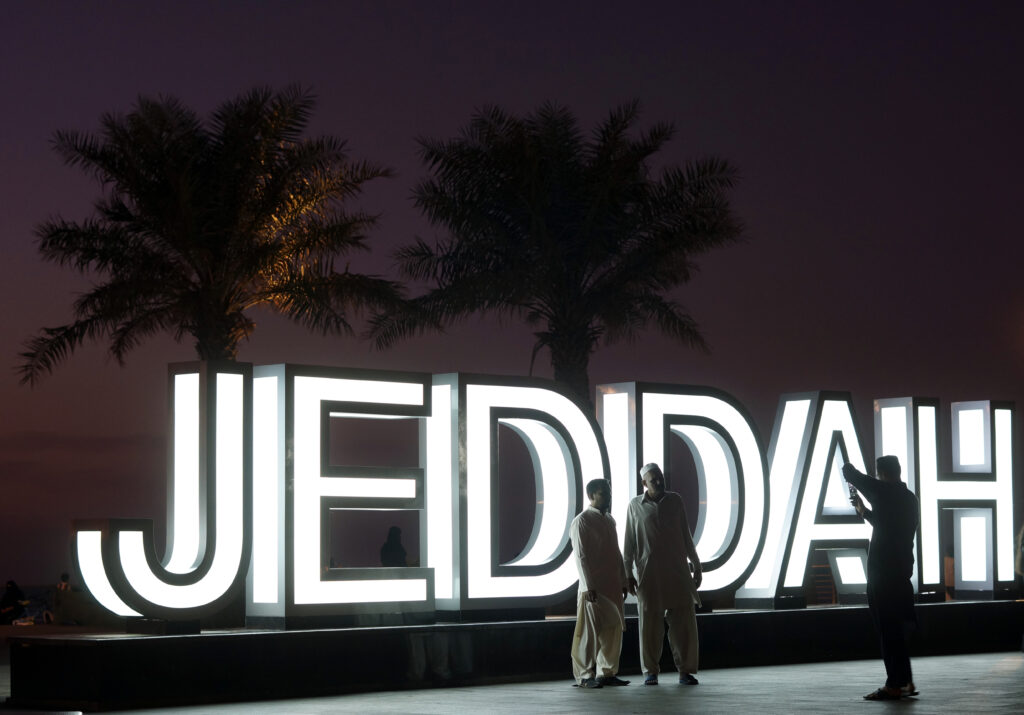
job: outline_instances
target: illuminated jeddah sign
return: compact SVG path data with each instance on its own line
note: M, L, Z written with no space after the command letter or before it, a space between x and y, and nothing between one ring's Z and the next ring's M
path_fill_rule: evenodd
M576 586L577 573L570 557L569 525L584 504L583 484L605 474L613 485L612 512L622 533L628 500L638 493L637 467L649 461L669 465L672 442L682 440L696 467L700 503L694 537L704 567L703 592L756 600L801 593L811 551L828 549L840 593L864 591L864 558L871 531L850 506L839 468L846 460L867 472L848 393L816 392L782 396L767 451L746 409L727 393L712 388L634 382L598 386L596 420L553 381L493 376L391 372L289 365L253 366L239 363L190 363L170 366L171 444L167 550L162 560L157 557L151 520L76 521L75 558L85 583L101 604L118 615L187 619L216 611L245 585L247 617L269 619L396 611L471 610L541 606L566 598ZM874 453L897 455L921 505L915 585L932 591L942 580L939 528L941 511L952 510L958 560L958 587L990 592L1013 584L1013 406L989 401L952 404L952 473L939 472L938 402L909 397L874 402ZM331 568L329 561L330 512L356 509L420 511L421 568ZM522 552L506 563L498 557L498 427L507 427L523 441L532 461L537 499L531 536ZM330 421L348 418L417 421L420 463L401 468L331 464Z

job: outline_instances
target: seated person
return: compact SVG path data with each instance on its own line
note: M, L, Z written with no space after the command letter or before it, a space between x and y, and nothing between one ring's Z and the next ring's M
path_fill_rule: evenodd
M7 581L5 590L2 597L0 597L0 624L5 625L9 625L16 619L20 618L24 612L24 596L21 590L13 580Z

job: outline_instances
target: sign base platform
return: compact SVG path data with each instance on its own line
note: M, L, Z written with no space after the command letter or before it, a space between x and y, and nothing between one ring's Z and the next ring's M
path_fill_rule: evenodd
M337 695L352 692L486 684L561 678L572 680L569 653L575 622L571 617L547 620L388 626L290 631L251 630L207 631L196 634L130 634L9 637L12 693L8 707L90 711ZM702 669L880 657L869 612L864 606L837 606L777 611L721 611L698 615ZM1024 619L1024 602L1020 601L921 603L916 608L919 627L911 641L912 656L1011 650L1020 648ZM639 671L636 617L629 617L623 644L621 671L629 675ZM672 672L671 654L666 644L663 669Z

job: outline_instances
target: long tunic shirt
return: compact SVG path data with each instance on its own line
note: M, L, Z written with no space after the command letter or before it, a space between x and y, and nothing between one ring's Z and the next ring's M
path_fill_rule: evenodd
M627 514L624 560L627 573L632 573L635 565L638 584L638 595L645 608L660 608L669 609L700 604L696 586L690 573L688 558L699 564L686 516L683 500L677 492L665 491L660 501L654 501L645 492L630 501Z
M627 584L628 580L619 548L615 522L611 515L589 506L571 522L570 536L579 575L579 593L594 590L615 602L621 603L623 589Z

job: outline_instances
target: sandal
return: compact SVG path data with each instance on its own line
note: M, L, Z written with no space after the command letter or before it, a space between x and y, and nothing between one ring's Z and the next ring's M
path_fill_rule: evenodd
M892 700L899 700L902 695L901 689L895 688L880 687L873 692L863 696L865 700L879 701Z
M910 682L900 688L901 694L904 697L916 696L920 694L913 682Z

